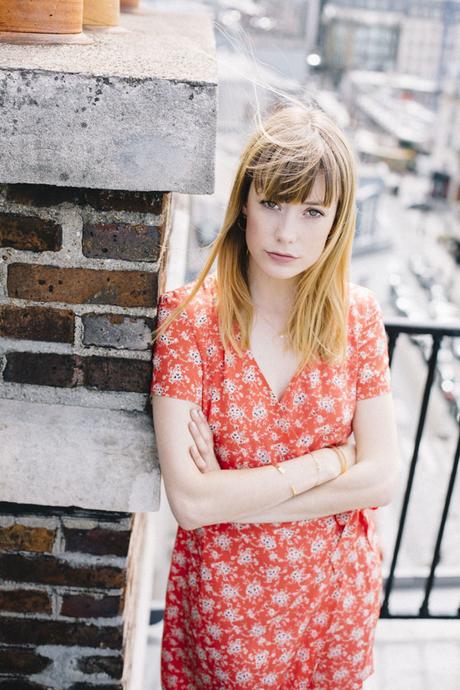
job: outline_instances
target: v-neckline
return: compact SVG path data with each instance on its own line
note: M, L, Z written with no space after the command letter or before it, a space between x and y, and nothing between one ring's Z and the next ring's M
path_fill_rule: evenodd
M251 349L249 347L246 352L249 357L252 361L259 377L259 378L269 393L271 398L279 407L283 407L286 398L294 382L302 375L303 369L293 374L287 385L279 398L275 393L268 382L264 374Z

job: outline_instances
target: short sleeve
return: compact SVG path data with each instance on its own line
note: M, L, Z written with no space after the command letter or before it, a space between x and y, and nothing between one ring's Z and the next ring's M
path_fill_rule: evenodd
M188 314L193 304L189 303L186 307L156 339L153 347L152 360L153 365L150 395L163 396L188 400L202 407L203 373L202 360L196 339L196 335L193 320ZM157 325L161 324L180 303L183 299L171 291L160 296L157 313Z
M382 311L372 290L366 289L364 302L360 307L360 322L357 337L357 365L356 396L357 400L370 398L391 392L391 376L389 364L388 344Z

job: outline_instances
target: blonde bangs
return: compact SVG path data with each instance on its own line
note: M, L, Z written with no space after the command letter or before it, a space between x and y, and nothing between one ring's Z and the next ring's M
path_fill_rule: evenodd
M294 147L281 148L270 142L265 142L263 153L253 162L247 166L247 173L254 183L255 191L265 199L278 203L305 203L309 198L316 179L320 175L324 176L325 188L324 200L318 199L312 200L323 206L330 207L341 195L341 177L337 162L323 142L318 145L306 146L303 140L302 148Z

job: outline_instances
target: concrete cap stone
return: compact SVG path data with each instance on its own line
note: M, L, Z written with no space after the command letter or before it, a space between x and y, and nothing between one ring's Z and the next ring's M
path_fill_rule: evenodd
M148 8L133 14L122 14L120 28L86 32L93 42L88 45L16 45L0 42L0 183L24 183L107 189L176 191L194 194L212 193L214 186L214 164L216 128L217 67L211 14L207 13L174 13L156 12Z
M158 511L160 496L160 471L156 456L152 419L145 413L67 405L33 403L26 401L0 399L0 501L51 506L76 506L89 509L130 512Z

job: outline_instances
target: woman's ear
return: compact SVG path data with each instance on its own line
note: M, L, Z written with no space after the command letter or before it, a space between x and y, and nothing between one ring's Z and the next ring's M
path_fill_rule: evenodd
M243 204L242 208L242 212L245 217L247 214L247 209L246 204Z

